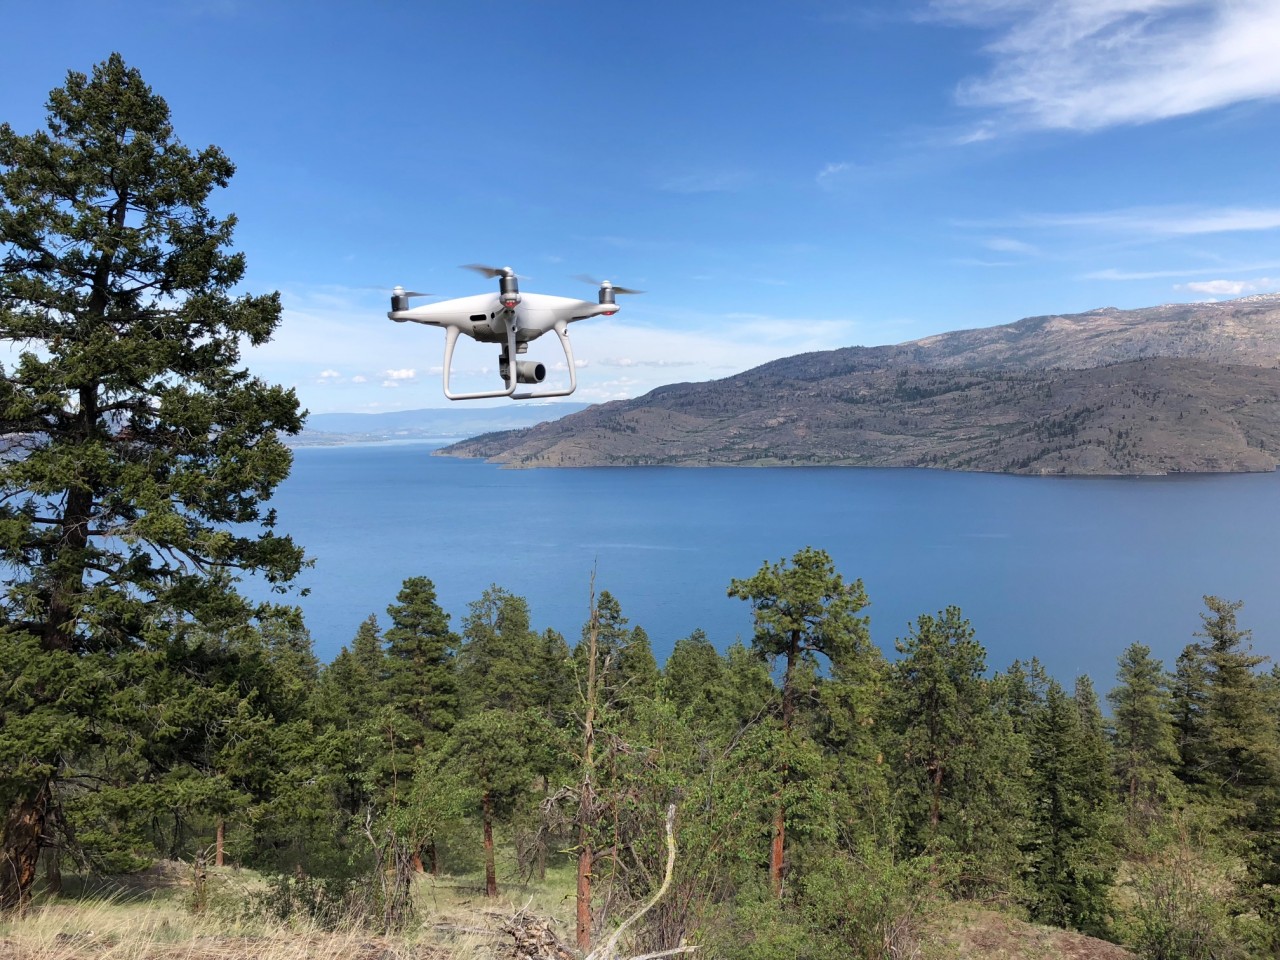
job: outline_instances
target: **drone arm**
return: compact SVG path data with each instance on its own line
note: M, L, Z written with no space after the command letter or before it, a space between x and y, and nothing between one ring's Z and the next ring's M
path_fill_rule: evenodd
M451 325L446 328L446 335L443 380L444 395L451 400L462 400L495 397L513 396L516 386L516 364L512 361L508 366L508 377L505 389L467 393L453 393L450 388L450 376L453 354L460 331L458 327ZM509 323L507 330L507 340L508 356L514 358L516 354L516 329L514 323Z
M553 326L563 348L569 372L570 382L567 389L542 391L534 391L511 394L512 399L522 399L566 396L573 393L576 389L576 369L570 340L567 331L567 321L560 320Z

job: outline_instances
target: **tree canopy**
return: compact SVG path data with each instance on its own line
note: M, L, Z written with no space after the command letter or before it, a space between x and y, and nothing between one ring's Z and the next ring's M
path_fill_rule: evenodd
M49 97L46 129L25 136L0 123L0 335L18 355L0 369L0 562L10 571L0 627L6 691L24 690L20 704L6 700L0 711L36 719L8 739L13 758L0 779L0 799L8 813L4 855L14 867L0 882L0 906L22 898L30 883L30 845L42 834L60 782L75 779L75 763L89 743L107 737L107 716L136 721L118 702L124 676L153 669L158 658L183 658L218 638L191 632L191 624L249 620L253 612L235 591L235 573L254 570L278 586L289 583L304 562L297 544L273 532L274 514L265 504L292 461L278 434L298 432L303 421L294 392L257 379L241 366L240 345L265 343L280 321L280 297L235 292L246 268L243 255L229 250L236 219L211 213L209 196L229 182L235 168L218 147L190 150L174 136L168 105L115 53L87 75L74 72Z

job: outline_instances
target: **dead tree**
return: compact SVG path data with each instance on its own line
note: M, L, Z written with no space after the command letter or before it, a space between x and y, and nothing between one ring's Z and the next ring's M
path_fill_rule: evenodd
M665 824L667 855L663 881L658 890L642 908L622 922L614 931L605 943L587 955L585 960L654 960L658 958L693 952L698 947L690 945L683 945L670 949L627 958L621 958L617 952L618 942L625 931L654 907L670 887L674 871L675 857L674 826L676 806L672 804L668 807Z
M590 585L590 609L588 629L587 674L582 732L580 779L578 787L578 809L576 818L578 833L578 854L576 900L576 946L583 952L589 951L591 943L591 910L593 855L593 834L596 817L596 800L594 786L595 721L599 703L600 673L597 668L599 628L599 614L595 592L595 574L593 569Z

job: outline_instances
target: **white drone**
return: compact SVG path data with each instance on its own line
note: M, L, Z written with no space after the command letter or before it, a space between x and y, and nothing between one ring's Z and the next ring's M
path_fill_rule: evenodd
M484 294L453 299L410 308L410 298L430 295L394 287L388 318L398 322L410 321L446 329L443 379L444 395L452 401L506 396L515 399L567 396L576 390L576 370L566 326L574 321L601 315L611 316L618 311L615 294L637 294L642 292L585 277L578 278L600 286L598 302L533 293L521 295L515 273L511 268L471 264L464 267L500 281L498 295ZM481 342L500 344L499 372L505 386L501 389L457 394L450 389L451 362L459 333ZM553 329L561 342L569 374L568 389L516 392L518 384L541 384L547 374L542 362L514 359L527 351L529 342Z

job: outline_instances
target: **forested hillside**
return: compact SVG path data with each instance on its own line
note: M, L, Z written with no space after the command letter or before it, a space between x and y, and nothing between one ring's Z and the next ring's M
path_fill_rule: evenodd
M678 641L666 665L656 664L646 634L604 589L580 638L538 628L524 599L492 586L455 619L438 606L430 579L408 579L384 618L370 617L330 665L315 662L303 624L286 610L267 613L231 635L193 634L185 651L203 671L182 681L162 670L132 693L134 716L153 719L147 733L70 757L49 785L57 813L41 856L48 884L77 863L105 872L137 869L160 857L233 862L305 887L316 911L362 908L377 929L430 921L413 892L415 876L475 876L488 897L551 872L579 871L580 945L597 938L654 893L664 872L664 812L674 805L677 854L670 888L635 928L637 954L696 942L712 958L905 956L949 928L949 904L967 902L1123 943L1149 957L1265 956L1274 944L1275 804L1280 792L1280 683L1237 625L1238 604L1211 597L1172 673L1139 643L1118 652L1117 675L1063 685L1032 660L989 665L979 637L957 607L920 616L904 636L872 641L861 582L845 580L822 551L808 549L726 586L756 611L755 639L721 652L700 632ZM20 749L23 726L9 723L0 741L7 756ZM24 713L11 693L8 717Z
M1172 305L1133 311L1106 309L1077 315L1028 318L1014 324L950 333L891 347L856 347L784 358L723 380L665 386L634 400L618 401L531 428L482 436L450 446L443 454L489 458L513 466L657 465L795 465L908 466L1032 474L1149 474L1275 470L1280 456L1280 297L1266 296L1221 303Z

